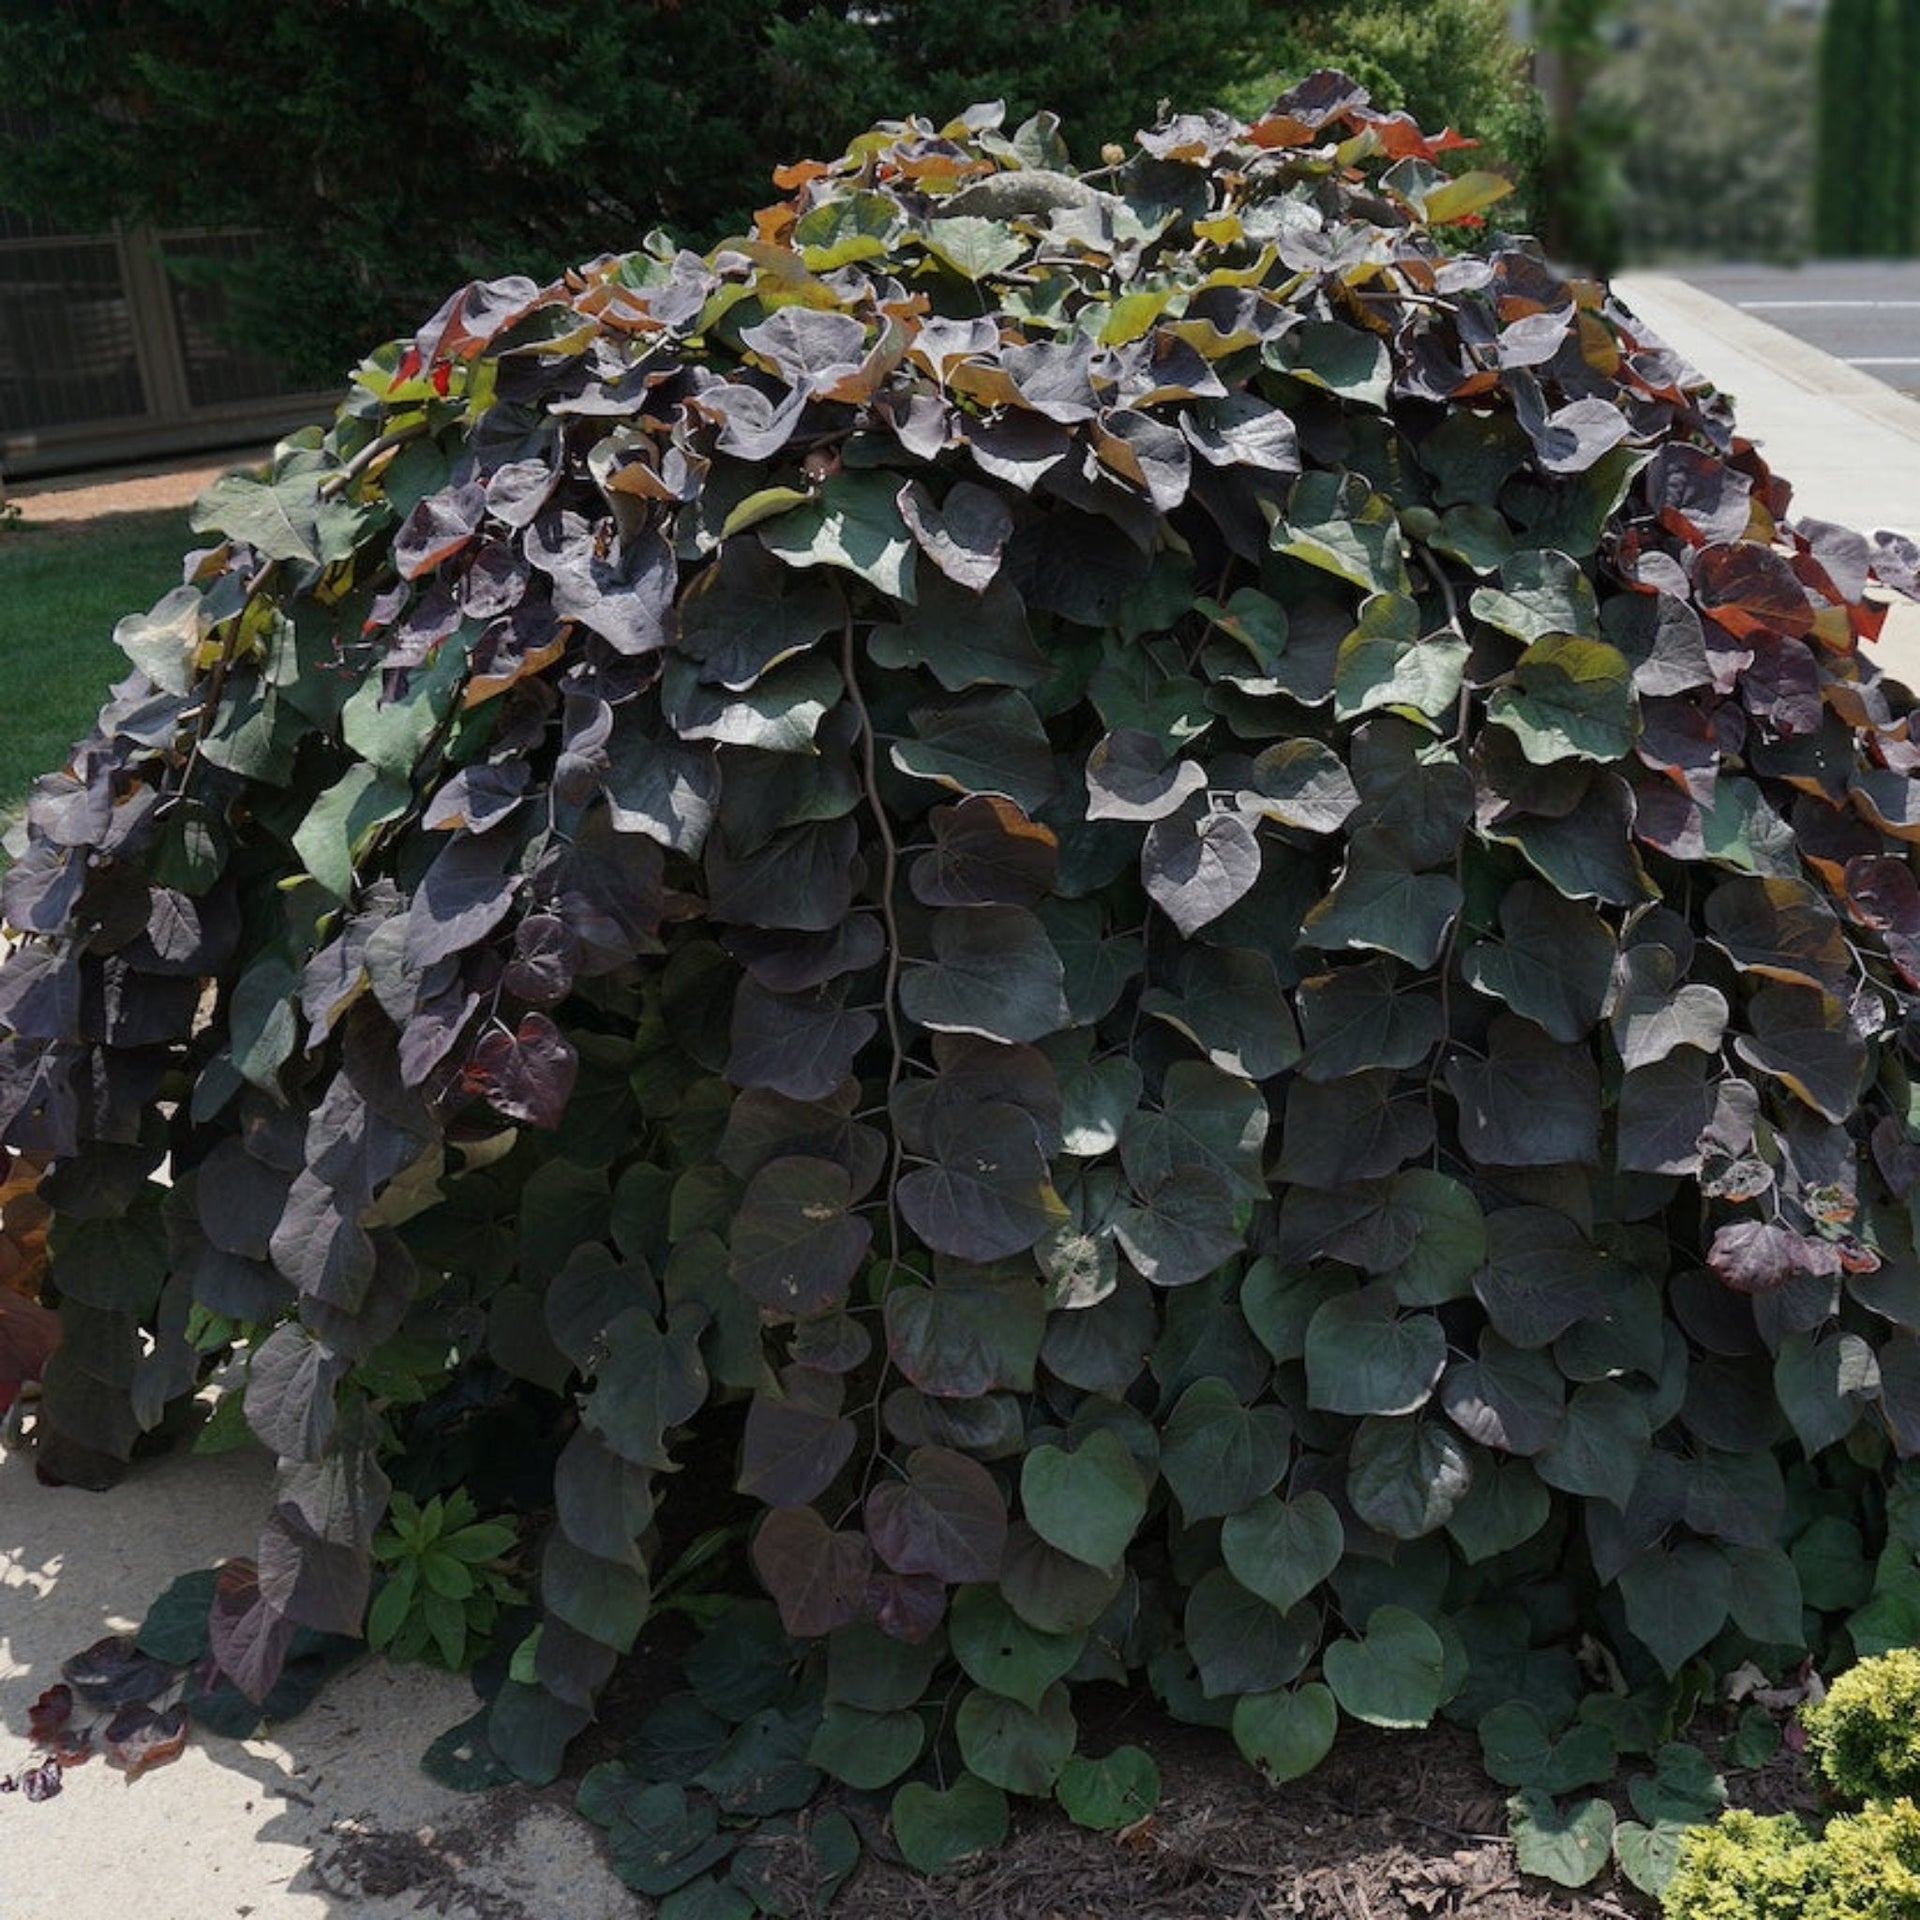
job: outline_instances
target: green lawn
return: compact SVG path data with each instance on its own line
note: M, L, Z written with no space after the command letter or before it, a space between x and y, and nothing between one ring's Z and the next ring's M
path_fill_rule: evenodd
M190 534L184 510L109 516L75 531L26 527L0 533L0 824L18 817L34 778L64 763L73 742L86 732L110 685L129 672L129 664L111 638L120 617L146 608L179 581L182 555L203 541Z

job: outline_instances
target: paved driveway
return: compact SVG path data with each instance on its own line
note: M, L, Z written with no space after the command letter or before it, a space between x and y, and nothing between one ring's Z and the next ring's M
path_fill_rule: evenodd
M1920 262L1816 262L1797 268L1725 265L1677 269L1674 276L1905 392L1920 396Z

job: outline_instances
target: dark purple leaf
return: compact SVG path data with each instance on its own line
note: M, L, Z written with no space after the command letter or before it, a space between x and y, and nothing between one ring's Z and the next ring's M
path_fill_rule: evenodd
M865 1257L873 1235L868 1222L851 1213L852 1185L845 1168L827 1159L791 1155L770 1161L755 1172L731 1224L729 1273L734 1285L763 1308L779 1316L806 1318L841 1304Z
M885 934L878 916L865 910L848 913L832 928L818 932L782 928L730 927L723 936L723 943L762 987L777 993L798 992L824 985L846 974L861 972L876 965L885 953Z
M936 1108L929 1127L928 1153L932 1163L912 1170L899 1182L895 1196L905 1221L929 1248L972 1261L987 1262L1022 1252L1066 1219L1066 1209L1054 1189L1032 1115L1004 1101L973 1105Z
M1175 813L1207 785L1205 769L1196 761L1172 755L1160 735L1121 728L1106 735L1092 750L1086 763L1087 818L1155 822Z
M275 1329L253 1353L248 1367L245 1407L248 1423L267 1447L284 1459L315 1460L324 1452L334 1432L335 1412L333 1389L348 1370L348 1362L312 1338L305 1328L291 1321Z
M209 1627L213 1662L219 1671L255 1704L265 1699L281 1674L295 1630L293 1623L266 1604L261 1593L256 1568L250 1560L227 1560L219 1569Z
M407 918L406 957L408 964L419 971L450 955L464 951L482 940L509 912L520 883L517 876L504 870L510 847L505 836L478 836L463 832L439 853L423 878Z
M403 579L415 579L437 567L460 551L472 538L487 508L486 491L474 481L419 500L394 537L393 563Z
M901 1575L889 1572L876 1572L870 1577L865 1604L880 1631L909 1645L922 1645L930 1639L946 1615L947 1589L944 1582L930 1575Z
M797 994L773 994L750 978L740 982L735 1001L727 1076L737 1087L769 1089L800 1101L825 1100L848 1078L857 1055L879 1029L874 1014L845 1007L843 982Z
M509 816L524 796L529 770L526 761L516 760L497 765L488 763L462 769L437 792L427 808L422 824L432 831L463 827L475 834L483 834Z
M1744 1221L1724 1225L1716 1231L1707 1262L1725 1284L1744 1294L1772 1293L1805 1276L1826 1277L1840 1272L1842 1255L1834 1243L1810 1238L1776 1222Z
M851 1457L859 1435L855 1423L840 1413L845 1388L840 1378L803 1366L792 1366L783 1371L780 1391L764 1388L754 1395L746 1418L737 1488L742 1492L775 1507L805 1506L827 1490Z
M992 1475L978 1462L944 1448L922 1447L909 1456L902 1479L882 1481L868 1496L865 1507L866 1533L883 1560L898 1574L928 1574L950 1584L996 1581L1006 1544L1008 1521L1006 1503Z
M561 1125L579 1072L579 1056L573 1045L545 1013L534 1010L523 1015L513 1032L494 1024L482 1033L462 1074L462 1087L481 1096L503 1117L553 1131Z
M1261 854L1254 830L1237 812L1202 812L1196 817L1186 812L1156 821L1148 831L1141 852L1141 874L1148 893L1184 936L1190 936L1219 917L1252 889L1260 876Z
M54 1746L65 1731L72 1716L74 1701L73 1689L68 1683L57 1683L42 1692L30 1705L28 1711L28 1736L35 1745Z
M62 1663L61 1672L68 1685L90 1706L102 1711L150 1701L169 1689L177 1676L171 1667L139 1651L130 1636L107 1636Z
M579 958L579 941L563 920L551 914L532 914L516 926L513 955L502 975L503 990L531 1006L550 1007L565 999L571 990Z
M999 493L961 479L937 505L923 483L913 480L902 487L896 502L919 547L949 579L978 594L996 577L1013 524L1012 513Z
M615 537L605 558L595 530L580 514L563 511L541 514L525 537L526 558L552 579L552 609L563 618L577 620L607 641L618 653L633 656L655 652L667 644L677 569L671 549L661 531L648 526L628 538Z
M884 1313L890 1357L904 1376L924 1392L942 1398L974 1399L998 1390L1030 1391L1046 1320L1046 1298L1038 1284L1025 1279L970 1275L963 1270L941 1272L931 1285L900 1284L886 1295Z
M1597 1164L1600 1105L1598 1076L1590 1050L1553 1041L1533 1023L1502 1013L1490 1028L1486 1057L1477 1060L1459 1054L1448 1060L1444 1078L1457 1103L1462 1144L1473 1161L1498 1166L1588 1165Z
M799 1639L817 1639L860 1617L872 1564L872 1551L864 1534L833 1531L811 1507L788 1507L770 1511L754 1538L750 1554L756 1571L777 1605L785 1631Z

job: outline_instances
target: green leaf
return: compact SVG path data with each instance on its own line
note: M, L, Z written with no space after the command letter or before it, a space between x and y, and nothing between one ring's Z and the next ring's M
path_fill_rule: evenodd
M1162 1081L1160 1111L1136 1111L1123 1125L1121 1159L1136 1192L1145 1197L1182 1169L1203 1168L1217 1175L1237 1197L1255 1201L1266 1197L1260 1158L1271 1118L1258 1090L1241 1077L1229 1075L1208 1063L1180 1060L1168 1069Z
M1397 515L1390 499L1373 492L1361 475L1311 471L1296 482L1284 517L1275 520L1270 538L1273 548L1371 593L1408 593L1409 587Z
M1623 655L1605 642L1549 632L1529 646L1514 669L1514 686L1497 690L1488 704L1488 719L1512 730L1528 760L1548 766L1569 756L1605 762L1620 759L1631 751L1636 731L1630 668Z
M1054 796L1057 784L1049 740L1029 698L1016 690L1000 689L950 696L914 709L908 717L912 732L896 739L888 751L900 771L937 783L960 794L1004 794L1032 816Z
M1005 1696L979 1689L971 1690L961 1701L955 1717L955 1730L964 1763L975 1776L1007 1791L1031 1795L1047 1795L1074 1749L1077 1733L1066 1685L1057 1683L1044 1694L1038 1708L1030 1708Z
M1391 953L1419 968L1433 967L1464 896L1451 874L1415 872L1408 863L1405 847L1396 835L1362 828L1350 840L1345 867L1332 892L1306 912L1300 936L1303 943L1324 949L1361 948Z
M1349 721L1375 709L1408 708L1436 720L1449 715L1457 704L1469 653L1468 643L1450 628L1422 636L1417 602L1403 594L1373 594L1362 604L1357 628L1341 643L1336 669L1335 716Z
M1658 1901L1664 1895L1674 1875L1682 1846L1693 1824L1685 1821L1660 1821L1650 1826L1631 1820L1621 1820L1615 1828L1613 1844L1621 1872L1639 1891Z
M1515 553L1500 569L1501 588L1477 588L1471 596L1470 609L1478 619L1529 644L1550 633L1598 639L1600 631L1597 600L1592 584L1577 563L1564 553L1538 549Z
M1292 1422L1283 1408L1268 1403L1247 1408L1225 1382L1212 1377L1195 1381L1178 1399L1161 1430L1161 1469L1188 1522L1237 1513L1277 1485L1290 1461Z
M346 558L374 510L323 498L319 487L324 474L305 464L266 480L240 472L224 474L197 497L188 519L193 532L219 532L254 547L265 558L318 565Z
M779 558L794 567L830 566L851 572L894 601L913 602L917 549L897 503L899 480L885 470L840 472L826 481L811 504L793 509L759 529L759 540Z
M1371 1526L1398 1539L1416 1539L1443 1526L1466 1493L1472 1477L1470 1460L1457 1438L1436 1423L1413 1416L1391 1417L1371 1416L1363 1420L1351 1443L1347 1492L1356 1513Z
M1579 1722L1556 1744L1537 1708L1525 1701L1509 1701L1493 1709L1481 1719L1478 1730L1483 1762L1492 1779L1507 1786L1535 1788L1551 1796L1609 1782L1617 1771L1619 1756L1613 1735L1603 1726Z
M1531 1788L1508 1801L1508 1812L1521 1871L1538 1875L1570 1888L1588 1885L1608 1866L1616 1820L1611 1806L1595 1797L1577 1801L1562 1810L1547 1793Z
M1376 335L1345 322L1309 320L1293 328L1274 342L1267 355L1269 363L1304 381L1370 408L1386 408L1393 363L1386 343Z
M1643 1820L1698 1823L1714 1820L1726 1808L1728 1797L1725 1782L1704 1753L1697 1747L1685 1742L1664 1743L1655 1755L1655 1773L1637 1775L1629 1782L1629 1798Z
M195 672L195 657L201 640L203 596L199 587L181 584L162 597L146 614L128 614L114 626L113 640L135 667L166 693L187 695Z
M1462 969L1469 982L1544 1029L1553 1039L1569 1043L1583 1040L1597 1024L1611 984L1616 939L1600 916L1539 881L1522 878L1503 895L1500 906L1501 940L1475 943L1463 956Z
M901 1008L910 1019L939 1032L967 1033L1006 1043L1035 1041L1066 1026L1070 1017L1065 995L1063 965L1038 917L1019 906L939 908L931 916L932 959L910 961L898 986Z
M1723 1551L1704 1542L1685 1540L1671 1547L1654 1546L1626 1565L1617 1576L1629 1627L1671 1676L1718 1633L1728 1617L1731 1595L1731 1572Z
M1332 1747L1339 1716L1332 1692L1317 1680L1296 1689L1244 1695L1233 1704L1232 1735L1241 1753L1275 1784L1304 1777L1320 1764Z
M890 1816L896 1844L914 1871L931 1875L945 1872L978 1854L998 1848L1007 1836L1010 1815L1005 1792L970 1773L965 1773L943 1792L920 1782L911 1782L896 1791Z
M1535 1470L1548 1485L1573 1493L1607 1500L1624 1511L1650 1447L1646 1405L1618 1381L1603 1379L1580 1384L1569 1398L1559 1432L1534 1455Z
M929 220L921 231L927 250L966 279L976 282L1002 272L1026 254L1030 243L999 220L977 216L963 216Z
M1305 1670L1317 1650L1323 1631L1319 1608L1306 1602L1283 1614L1240 1584L1225 1568L1216 1566L1203 1573L1188 1595L1182 1621L1185 1646L1197 1670L1202 1696L1209 1700L1230 1699L1241 1694L1268 1691L1289 1685Z
M1412 1218L1413 1246L1405 1258L1381 1273L1381 1279L1402 1306L1437 1306L1470 1293L1472 1277L1485 1261L1487 1245L1486 1221L1470 1190L1452 1177L1427 1168L1409 1168L1395 1175L1389 1188L1391 1208Z
M893 1782L919 1758L926 1736L925 1724L917 1713L905 1709L875 1712L831 1701L806 1753L810 1764L857 1791L872 1791Z
M1345 1548L1344 1531L1335 1508L1325 1495L1313 1488L1287 1499L1263 1497L1227 1518L1221 1532L1221 1551L1229 1571L1245 1587L1284 1615L1309 1597L1338 1567Z
M978 1686L1037 1710L1048 1689L1072 1670L1086 1644L1085 1632L1049 1633L1035 1628L1015 1613L995 1587L978 1584L962 1587L955 1596L948 1622L948 1642L960 1667Z
M1445 1523L1465 1560L1472 1565L1522 1546L1542 1531L1552 1514L1552 1503L1548 1489L1525 1461L1489 1459L1475 1461L1470 1486Z
M1323 1653L1323 1671L1340 1707L1356 1718L1383 1727L1414 1727L1427 1725L1445 1697L1445 1653L1439 1636L1425 1620L1404 1608L1390 1605L1376 1608L1369 1617L1362 1639L1335 1640Z
M1380 1283L1324 1302L1308 1325L1305 1350L1309 1406L1331 1412L1354 1414L1406 1414L1425 1404L1445 1367L1447 1342L1439 1321L1428 1313L1404 1314L1389 1286Z
M1151 1756L1138 1746L1123 1746L1097 1760L1077 1755L1067 1761L1055 1785L1055 1797L1075 1825L1095 1831L1113 1831L1136 1824L1155 1809L1161 1794L1161 1773Z
M1148 1486L1118 1435L1105 1427L1091 1432L1072 1453L1047 1444L1031 1450L1023 1461L1020 1496L1027 1519L1044 1541L1091 1566L1105 1568L1119 1564L1146 1511Z
M1222 1072L1262 1081L1296 1063L1300 1055L1298 1031L1271 957L1254 949L1194 946L1181 956L1178 993L1156 987L1142 994L1141 1007L1191 1038Z

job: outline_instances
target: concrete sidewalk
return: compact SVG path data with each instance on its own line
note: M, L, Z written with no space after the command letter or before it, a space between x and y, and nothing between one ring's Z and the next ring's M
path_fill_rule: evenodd
M398 1920L429 1910L456 1920L632 1920L637 1903L612 1875L593 1830L569 1810L564 1794L509 1789L468 1797L441 1788L420 1770L419 1756L434 1737L476 1710L472 1687L455 1675L370 1658L327 1686L302 1716L248 1742L195 1734L181 1758L130 1782L98 1756L68 1774L59 1797L34 1805L19 1791L0 1798L0 1920L327 1920ZM16 1774L36 1757L28 1744L28 1710L67 1658L106 1634L134 1630L152 1602L177 1575L251 1550L271 1499L272 1461L258 1448L210 1457L184 1452L137 1464L121 1486L104 1495L38 1485L29 1453L0 1450L0 1774Z

